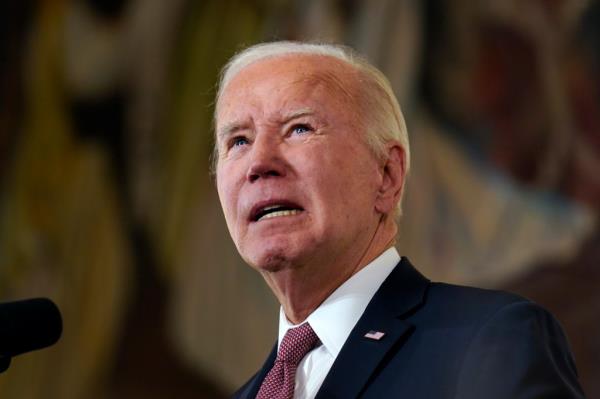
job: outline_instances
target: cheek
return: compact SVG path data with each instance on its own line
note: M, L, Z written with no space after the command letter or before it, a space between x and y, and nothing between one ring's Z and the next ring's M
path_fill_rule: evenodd
M221 179L217 177L217 190L222 209L223 211L228 225L231 223L236 214L236 203L235 198L237 198L237 194L235 190L235 186L225 178ZM225 174L220 173L228 173L225 171L219 171L217 176L228 176Z
M318 179L318 185L323 199L333 207L330 211L345 222L348 218L359 217L373 209L378 185L379 176L376 163L371 158L370 154L349 146L338 153L323 160L326 164L315 172Z
M328 153L323 156L316 156L312 158L312 162L308 162L304 165L311 165L310 169L306 171L311 177L307 184L303 189L306 193L314 192L314 199L318 204L318 208L322 214L331 216L334 219L342 217L344 212L348 210L348 204L353 200L352 195L352 177L348 171L348 162L335 154Z

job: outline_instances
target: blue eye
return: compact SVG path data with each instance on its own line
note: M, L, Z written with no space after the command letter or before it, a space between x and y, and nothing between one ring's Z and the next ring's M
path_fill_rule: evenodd
M308 132L312 131L312 128L309 126L305 124L297 124L292 127L292 133L297 134L304 134Z
M246 137L240 136L236 137L234 137L231 141L231 147L235 147L244 145L248 144L248 139L247 141Z

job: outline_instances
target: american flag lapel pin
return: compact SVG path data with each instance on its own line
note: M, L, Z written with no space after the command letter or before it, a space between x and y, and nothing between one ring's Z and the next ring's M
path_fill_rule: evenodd
M364 337L370 339L378 341L382 339L385 335L385 333L380 331L370 330L369 332L364 335Z

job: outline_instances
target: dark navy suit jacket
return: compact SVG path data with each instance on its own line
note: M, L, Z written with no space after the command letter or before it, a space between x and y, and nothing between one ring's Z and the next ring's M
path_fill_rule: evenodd
M576 369L563 331L553 316L539 306L523 298L507 293L430 282L415 269L404 257L378 290L347 339L315 398L378 398L429 399L452 398L461 399L582 398L583 394L577 378ZM276 355L276 344L261 370L234 394L235 398L254 398L264 378L273 365ZM365 334L372 330L384 332L384 337L378 341L365 338Z

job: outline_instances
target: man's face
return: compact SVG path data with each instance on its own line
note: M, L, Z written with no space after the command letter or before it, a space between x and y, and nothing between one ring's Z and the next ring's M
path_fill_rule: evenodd
M217 107L216 129L219 155L217 165L217 189L230 233L240 253L247 263L260 270L273 271L310 264L323 265L334 262L345 253L352 252L377 223L379 216L374 205L382 174L380 165L365 143L359 109L351 97L356 95L356 71L335 58L309 55L290 55L262 60L248 66L236 75L225 88Z

